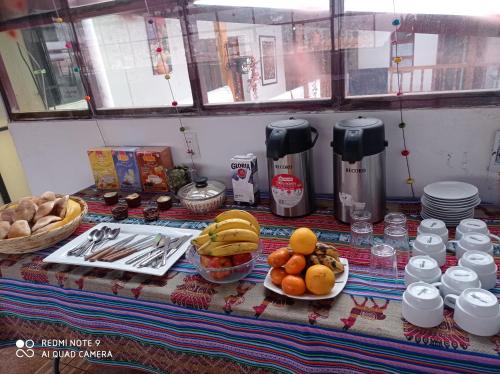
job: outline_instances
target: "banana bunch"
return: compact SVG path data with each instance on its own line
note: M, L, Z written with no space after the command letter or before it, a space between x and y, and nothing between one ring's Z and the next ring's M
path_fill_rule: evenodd
M218 256L229 256L237 254L253 252L257 250L259 241L260 229L259 223L254 216L247 212L242 210L229 210L218 215L213 222L201 232L199 236L191 241L195 247L199 255Z
M342 273L344 271L344 267L340 260L340 255L335 247L324 243L318 242L316 248L312 254L308 256L308 261L310 266L320 264L327 266L329 268L336 274Z

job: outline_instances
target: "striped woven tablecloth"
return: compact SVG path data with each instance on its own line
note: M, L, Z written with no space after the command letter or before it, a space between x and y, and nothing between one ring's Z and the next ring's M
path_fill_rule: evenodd
M198 275L190 264L181 259L163 278L103 269L43 263L42 259L60 246L26 255L0 255L0 341L3 346L12 346L17 339L32 339L38 347L44 339L87 339L100 341L99 349L111 352L112 357L88 357L91 361L146 369L153 372L197 373L276 372L330 373L339 372L500 372L500 336L482 338L466 333L454 323L452 310L445 310L445 320L440 326L430 329L417 328L401 317L401 298L404 288L403 281L371 277L368 270L369 252L349 247L349 226L337 223L330 209L320 209L314 214L299 219L281 219L269 213L265 204L251 210L261 224L265 255L284 245L295 227L306 226L314 230L321 241L334 244L350 263L350 276L343 293L334 299L315 302L297 301L266 291L262 284L269 267L263 258L247 278L234 284L220 285L209 283ZM163 213L155 225L201 229L217 214L195 215L177 205ZM102 203L99 192L89 188L77 194L88 202L89 213L75 234L80 234L97 223L112 221L109 208ZM407 213L410 235L414 238L419 220L419 204L391 202L389 208ZM476 213L487 221L493 233L500 234L500 211L481 206ZM144 224L141 209L132 209L124 223ZM374 233L380 238L383 233L383 224L376 224ZM445 268L456 264L456 259L449 254ZM496 262L500 263L500 248L496 246ZM493 293L500 295L499 283ZM229 202L224 209L232 208Z

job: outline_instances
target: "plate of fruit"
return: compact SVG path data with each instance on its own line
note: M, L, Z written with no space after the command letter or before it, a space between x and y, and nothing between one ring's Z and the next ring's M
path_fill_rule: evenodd
M235 282L247 276L252 270L261 252L259 223L253 215L243 210L229 210L218 215L213 222L202 231L199 236L191 241L191 246L186 253L186 257L202 277L209 281L216 283L230 283Z
M347 282L349 270L348 260L342 257L334 246L324 243L318 242L315 234L309 228L297 228L290 237L289 246L277 249L268 256L268 262L271 267L264 281L264 286L271 291L296 299L307 300L319 300L332 298L341 293Z

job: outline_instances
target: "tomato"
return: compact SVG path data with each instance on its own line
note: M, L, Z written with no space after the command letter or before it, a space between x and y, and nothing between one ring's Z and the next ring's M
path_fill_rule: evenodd
M239 265L244 264L252 260L252 255L249 253L240 253L242 254L237 254L232 256L232 262L234 266L238 266Z
M203 267L208 268L222 268L229 267L233 266L230 256L222 256L218 257L214 256L208 256L202 255L200 258L200 262ZM229 271L222 271L218 272L210 271L210 275L215 279L220 280L225 278L232 273Z

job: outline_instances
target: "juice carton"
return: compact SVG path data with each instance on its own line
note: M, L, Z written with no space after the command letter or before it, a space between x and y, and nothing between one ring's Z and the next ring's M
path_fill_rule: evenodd
M154 192L159 191L169 191L167 176L166 175L166 169L172 169L173 165L170 147L141 147L136 150L136 156L140 174L142 186L144 191Z
M238 203L252 205L258 203L259 199L259 191L257 171L258 172L257 160L256 156L250 153L246 155L237 155L231 158L230 165L232 172L232 183L233 187L234 201Z
M113 148L112 152L115 168L119 181L121 190L141 191L141 182L139 170L136 159L136 147L121 147L119 148Z
M96 186L99 189L119 189L119 183L114 164L112 154L112 148L104 147L99 148L94 148L87 151Z

